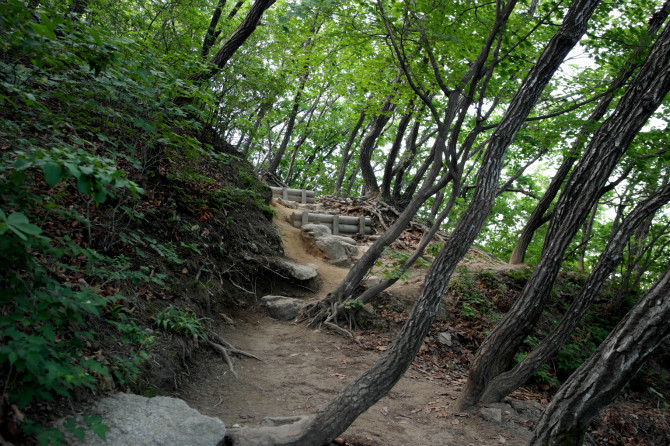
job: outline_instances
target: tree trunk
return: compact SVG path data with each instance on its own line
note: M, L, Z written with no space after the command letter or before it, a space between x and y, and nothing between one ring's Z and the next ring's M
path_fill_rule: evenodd
M224 67L237 50L255 30L263 14L277 0L256 0L243 21L218 51L211 61L214 67L195 75L189 76L189 79L198 82L202 82L210 79Z
M670 87L670 28L667 26L654 44L651 52L610 118L606 120L594 135L564 189L556 206L547 235L541 259L521 295L507 314L494 328L481 345L470 367L468 381L456 406L461 410L477 403L481 397L491 379L508 369L513 357L539 317L559 269L564 252L597 199L612 170L633 139L664 98Z
M590 358L576 371L570 377L558 391L538 422L528 445L557 446L570 446L582 444L585 432L591 422L603 408L612 403L625 385L634 375L654 349L670 335L670 297L670 270L658 281L615 328Z
M223 7L225 6L226 0L219 0L213 14L209 25L204 38L201 52L201 56L203 59L207 57L211 48L216 41L221 32L222 31L216 29L220 18Z
M242 153L245 158L249 155L249 153L252 143L265 116L271 105L266 103L261 105L258 110L256 119L254 123L253 127L244 144L242 148Z
M588 243L592 236L592 232L594 221L597 213L598 203L597 201L593 206L590 216L582 226L581 242L578 250L578 254L577 267L578 271L583 273L586 271L585 266L586 247Z
M414 103L412 99L409 104L406 112L399 121L393 143L389 152L385 165L381 188L381 197L385 202L393 204L390 191L391 181L393 177L393 168L399 152L406 131L414 112Z
M391 389L411 364L437 314L443 293L456 266L466 253L480 231L494 204L504 158L508 148L555 71L585 31L586 24L599 1L595 0L576 0L571 7L563 23L521 85L493 135L483 158L473 199L426 275L424 285L409 318L389 348L371 368L344 389L335 399L319 408L316 415L296 424L295 430L288 434L285 427L265 444L274 445L312 446L325 444L342 432L362 413L370 407ZM229 433L232 444L241 444L255 436L252 428ZM508 6L512 9L516 2L512 1ZM257 435L267 435L267 431L261 432Z
M670 12L670 2L666 1L661 9L650 20L646 35L620 71L617 77L611 83L610 92L601 98L598 104L580 130L578 136L569 153L564 159L551 182L547 190L530 216L521 233L510 258L509 264L523 264L526 252L532 240L534 232L546 221L545 216L553 200L556 196L574 163L578 157L594 126L605 114L616 93L627 81L639 66L639 62L635 62L640 56L650 40L658 31Z
M339 197L346 171L347 166L351 159L350 150L355 140L357 134L362 126L366 116L366 108L364 107L357 122L351 132L349 138L342 151L342 158L340 163L334 194Z
M537 346L518 364L511 370L495 377L488 384L481 400L486 403L501 401L506 396L522 385L539 369L541 365L555 354L562 346L573 331L579 321L589 308L599 292L603 283L621 261L624 249L631 236L661 207L670 201L670 184L657 191L650 197L642 202L625 218L615 234L613 234L607 246L579 294L574 300L561 321L543 341Z
M275 174L283 157L285 151L291 139L296 118L299 111L302 95L304 91L309 74L305 66L305 73L301 75L299 86L294 97L293 104L287 123L282 140L279 147L271 159L267 168L267 172L277 175Z
M559 191L565 179L570 171L576 160L576 156L568 155L564 159L553 178L549 186L532 212L521 233L509 260L509 264L515 265L524 263L526 252L536 230L549 220L545 215Z
M380 190L376 178L371 162L372 155L376 142L390 119L396 105L392 101L393 96L389 96L377 115L372 122L371 129L369 133L362 143L359 154L359 162L362 176L364 181L365 193L366 196L374 196L378 195Z
M405 142L405 149L402 157L402 161L396 166L394 168L395 179L393 183L392 197L391 201L397 205L401 197L401 192L405 182L405 175L407 171L412 165L417 154L418 145L417 141L421 124L421 119L426 107L424 103L417 114L413 127Z
M415 198L396 220L369 248L353 266L343 281L322 301L306 308L306 314L312 319L310 324L318 324L331 318L335 318L338 314L328 314L332 304L340 304L349 299L353 292L381 254L384 248L396 240L410 222L414 215L425 201L438 190L445 185L449 178L445 177L437 185L433 184L441 169L440 163L435 163L422 187L417 193ZM433 151L440 154L444 149L445 141L443 135L438 135Z

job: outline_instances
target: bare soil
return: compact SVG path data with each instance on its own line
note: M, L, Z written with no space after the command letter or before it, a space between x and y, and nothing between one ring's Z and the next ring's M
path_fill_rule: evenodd
M359 332L357 338L363 341L361 346L340 335L324 330L309 329L303 324L279 322L266 316L260 306L237 317L234 325L221 325L217 331L232 344L261 358L261 362L250 359L235 359L236 378L221 358L208 349L198 349L189 368L189 380L174 394L202 413L221 418L228 427L260 425L264 417L288 416L313 413L318 406L326 402L374 363L392 335L379 336L378 332ZM532 401L514 401L518 412L506 404L501 405L502 422L486 421L479 412L459 413L453 411L454 402L465 381L462 368L455 367L449 370L426 368L416 361L388 395L358 418L341 437L350 445L368 446L387 445L516 445L525 444L541 407L539 403ZM286 255L300 263L316 263L323 284L308 300L321 298L342 279L347 272L305 252L300 237L300 231L287 223L285 218L292 210L276 205L278 215L275 222L282 236ZM408 302L415 298L421 285L423 274L418 270L409 280L395 285L393 295L403 295Z

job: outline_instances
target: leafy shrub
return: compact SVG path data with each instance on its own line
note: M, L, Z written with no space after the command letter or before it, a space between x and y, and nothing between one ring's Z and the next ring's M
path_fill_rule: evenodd
M93 215L116 223L144 191L127 173L130 169L147 172L157 155L201 150L201 145L193 135L198 130L197 111L192 106L188 113L170 99L175 96L199 95L194 87L178 80L178 73L165 71L162 58L130 39L111 37L104 29L69 18L64 9L54 9L46 2L29 9L21 0L0 1L0 188L0 371L4 390L0 413L4 422L12 404L27 417L14 420L17 428L37 437L41 444L63 442L62 432L43 428L29 417L36 402L70 398L84 390L109 387L110 382L125 388L136 382L151 339L123 309L126 302L120 283L132 286L159 281L165 276L133 267L127 257L96 251ZM92 352L97 333L96 326L125 348L122 355ZM179 262L173 246L149 242L150 248L170 262ZM95 417L84 417L84 424L104 438L105 429ZM113 240L121 234L118 226L97 229ZM83 433L71 419L64 426L78 437ZM67 8L66 4L56 3L55 8ZM75 226L83 230L68 231Z
M163 330L168 330L183 335L192 337L196 339L208 340L207 329L204 322L208 318L197 318L196 315L181 308L170 305L159 312L156 316L156 325Z
M378 260L375 264L376 267L381 268L380 272L386 280L391 279L406 280L410 277L411 271L408 269L403 271L402 267L413 253L404 251L394 250L388 247L385 247L382 255L388 258L390 262L386 263ZM414 264L425 267L429 267L431 264L420 256Z

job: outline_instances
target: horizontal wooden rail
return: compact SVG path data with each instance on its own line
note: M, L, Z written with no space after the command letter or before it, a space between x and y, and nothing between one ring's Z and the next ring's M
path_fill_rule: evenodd
M291 216L290 221L294 227L300 227L309 223L325 224L330 226L334 235L359 233L364 234L371 234L375 233L372 227L373 221L370 217L362 217L344 216L328 214L317 214L305 212L294 212Z
M294 189L278 187L269 187L272 191L273 196L279 197L287 201L294 201L302 203L314 203L315 199L315 192L310 190L298 189Z

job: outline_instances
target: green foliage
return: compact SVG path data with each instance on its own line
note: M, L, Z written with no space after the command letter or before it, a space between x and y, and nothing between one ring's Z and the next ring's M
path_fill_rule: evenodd
M95 415L88 415L84 414L81 418L70 417L65 420L62 425L64 429L78 440L83 441L85 437L85 429L90 430L104 441L109 428L102 423L102 417ZM35 436L40 446L54 445L56 446L67 443L64 433L59 429L55 428L45 428L29 419L24 429L26 432Z
M207 340L208 338L206 326L204 322L208 318L199 318L194 314L182 308L176 307L170 305L160 311L156 316L156 325L163 330L170 331L196 339Z
M484 292L482 287L478 285L477 277L469 271L465 267L461 267L451 280L450 285L450 291L457 296L461 305L461 316L465 318L473 318L484 317L493 323L498 317L494 311L493 299Z
M558 387L560 383L556 377L554 372L548 364L544 362L533 375L534 379L543 384L554 387ZM527 355L527 353L523 352L521 353L517 353L514 357L515 364L521 362Z
M406 251L394 250L388 247L385 247L382 255L389 259L385 262L380 260L375 263L376 267L381 268L380 272L386 280L392 279L401 280L406 280L410 277L411 273L410 269L403 269L402 267L413 253ZM415 263L415 265L428 268L430 264L426 259L419 257Z
M120 304L124 298L119 295L104 296L98 289L82 283L62 282L58 276L70 268L69 261L85 251L70 240L63 240L57 249L49 238L41 235L41 229L29 222L25 215L15 212L6 217L4 211L0 211L2 222L0 233L0 250L4 253L0 265L4 273L0 278L0 331L3 335L0 350L0 364L6 377L6 400L22 409L39 400L53 401L59 397L70 397L78 388L95 389L104 381L112 378L112 371L103 357L82 355L88 343L94 340L96 332L88 326L92 319L105 324L104 314L108 309ZM145 344L144 332L129 319L124 324L111 320L122 335L120 342ZM89 254L88 261L96 265L88 279L92 281L108 278L105 272L112 264L111 259ZM59 436L55 431L42 431L28 420L23 426L26 432L37 435L42 445L48 440L57 443ZM134 378L139 370L128 371L125 364L112 360L112 369ZM91 421L88 425L98 434L104 434L104 430L98 422ZM132 332L132 339L125 336Z
M136 246L145 246L169 263L182 263L174 245L161 242L139 231L127 231L128 222L143 224L148 215L135 207L144 191L130 171L144 172L146 178L157 174L160 157L201 152L202 148L196 137L202 111L188 104L176 105L173 97L193 98L207 105L210 95L181 80L178 72L165 70L164 56L125 36L116 38L107 29L83 20L73 20L59 4L52 8L47 1L33 9L16 0L0 1L0 214L0 364L5 390L0 411L13 404L28 414L19 427L43 444L64 442L61 432L41 426L30 419L30 410L41 401L55 401L87 390L108 389L115 384L124 389L136 385L153 339L140 326L122 293L136 286L161 283L166 276L109 249L122 239ZM64 427L79 438L84 426L104 438L105 427L96 418L84 416L82 427L69 420ZM92 351L100 330L117 344L122 352Z
M347 310L357 310L364 306L364 302L358 299L350 299L345 302L344 301L343 307Z

